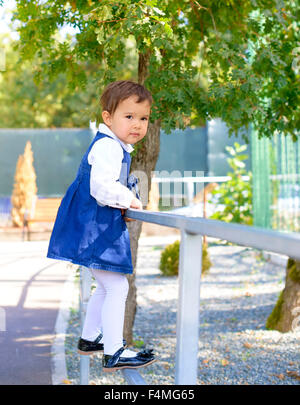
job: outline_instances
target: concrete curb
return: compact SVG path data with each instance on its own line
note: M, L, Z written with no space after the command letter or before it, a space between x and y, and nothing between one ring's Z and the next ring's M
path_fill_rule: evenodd
M288 256L281 255L271 252L263 251L263 257L270 262L276 265L286 267L288 258Z
M68 379L65 355L65 336L68 326L70 315L70 308L74 306L76 302L75 301L75 273L70 269L71 274L65 282L63 288L62 294L62 298L59 309L56 321L55 328L55 337L51 349L51 359L52 381L52 385L64 385Z

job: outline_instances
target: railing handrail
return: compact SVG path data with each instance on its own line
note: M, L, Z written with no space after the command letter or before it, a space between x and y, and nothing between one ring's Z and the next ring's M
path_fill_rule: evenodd
M252 226L230 223L226 223L222 221L196 217L186 217L188 216L169 213L153 212L144 210L126 209L126 217L147 222L179 229L191 234L198 234L228 241L240 245L268 251L288 256L295 259L300 260L300 234L290 232L288 233L265 229Z

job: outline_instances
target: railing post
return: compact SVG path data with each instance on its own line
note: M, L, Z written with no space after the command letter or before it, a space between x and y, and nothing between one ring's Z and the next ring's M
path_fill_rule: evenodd
M138 370L136 369L122 369L121 371L125 380L126 380L129 385L147 385L147 383L141 375L140 375Z
M81 333L83 326L88 302L90 297L91 289L92 276L90 271L88 268L80 266L80 292L79 296L80 300L80 304L79 307L80 311ZM80 355L80 385L88 385L89 379L89 373L90 359L89 355Z
M175 367L175 385L196 385L197 379L198 357L199 321L200 295L200 287L202 263L202 236L181 231L180 253L179 264L179 294L178 301L177 324L176 362Z

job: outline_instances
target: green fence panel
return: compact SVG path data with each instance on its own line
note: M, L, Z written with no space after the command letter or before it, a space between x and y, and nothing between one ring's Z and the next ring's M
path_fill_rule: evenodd
M263 138L259 139L258 133L252 130L251 139L253 182L253 206L254 224L261 227L286 231L299 232L300 228L300 141L293 141L292 136L285 136L281 134L275 134L271 139Z

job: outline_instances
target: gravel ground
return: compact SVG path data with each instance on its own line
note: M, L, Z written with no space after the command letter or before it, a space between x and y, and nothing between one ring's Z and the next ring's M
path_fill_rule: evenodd
M278 295L284 286L285 270L283 266L276 265L261 258L256 251L236 246L217 245L213 243L209 245L210 258L213 265L201 282L200 331L198 362L198 384L237 385L299 385L300 379L299 330L283 334L265 329L265 323L277 300ZM138 290L137 302L138 306L134 328L136 346L154 347L158 362L139 370L148 384L174 385L176 341L176 318L178 287L177 277L162 277L158 268L161 251L169 241L161 242L156 238L141 238L139 245L136 282ZM80 331L78 312L73 310L71 316L65 342L68 376L71 384L79 384L79 358L76 347ZM101 373L101 354L95 354L91 356L90 369L90 384L122 385L126 383L121 372Z

